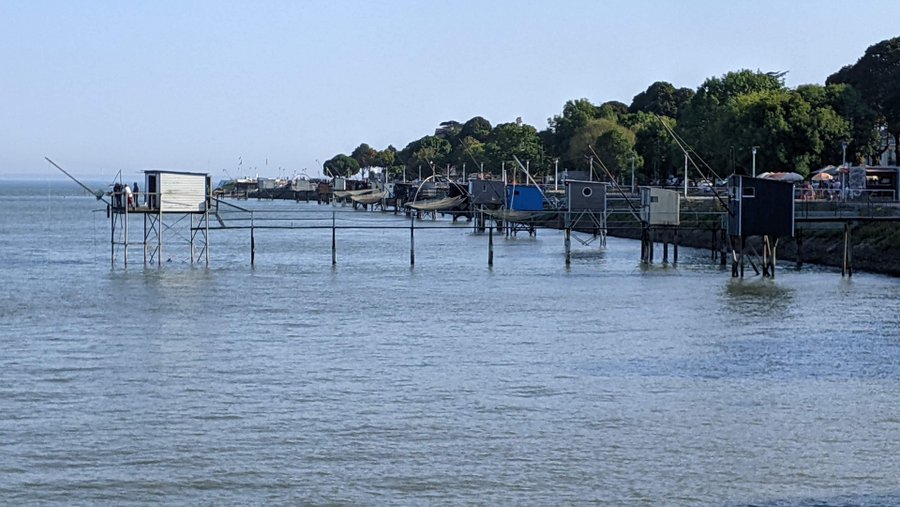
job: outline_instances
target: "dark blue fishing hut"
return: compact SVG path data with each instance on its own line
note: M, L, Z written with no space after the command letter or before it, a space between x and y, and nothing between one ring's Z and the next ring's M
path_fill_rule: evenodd
M603 182L582 181L574 180L566 180L566 194L569 212L580 211L587 211L602 212L606 210L606 204L607 184Z
M744 268L744 255L747 238L754 236L760 237L762 275L774 277L775 253L779 237L793 237L795 232L794 185L788 182L737 175L731 175L728 180L729 193L728 216L726 228L731 244L733 262L732 267L732 277L743 276ZM751 254L758 255L752 242L748 247ZM750 259L751 266L759 273L756 264Z
M471 180L469 183L469 193L471 197L472 204L476 206L499 206L504 204L506 195L504 182L497 180Z
M730 191L727 230L730 235L739 237L760 236L783 237L794 237L794 185L788 182L737 175L731 175L728 181Z

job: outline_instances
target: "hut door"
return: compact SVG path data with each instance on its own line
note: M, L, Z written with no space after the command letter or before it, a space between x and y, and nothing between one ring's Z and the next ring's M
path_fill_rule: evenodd
M158 209L159 204L158 195L158 175L152 174L148 176L147 188L149 207L151 209Z

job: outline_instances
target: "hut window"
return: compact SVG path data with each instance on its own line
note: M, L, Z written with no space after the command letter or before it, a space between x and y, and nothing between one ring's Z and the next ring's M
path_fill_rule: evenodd
M658 203L659 201L659 196L651 196L650 198L650 202L653 203Z
M746 197L750 198L755 197L755 187L743 187L742 190L742 197Z
M590 197L592 194L592 189L589 187L584 187L582 190L582 195L585 197Z

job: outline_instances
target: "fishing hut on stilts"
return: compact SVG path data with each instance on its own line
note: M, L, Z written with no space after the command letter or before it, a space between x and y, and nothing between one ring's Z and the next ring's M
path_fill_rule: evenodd
M606 247L607 227L607 182L568 180L565 182L567 207L563 222L566 265L571 263L571 239L573 231L592 234L588 240L578 240L585 246L598 239L601 248Z
M776 256L778 241L780 237L793 237L795 233L794 187L793 183L738 175L731 175L728 180L729 194L729 202L726 229L732 257L732 277L744 277L745 261L749 263L756 273L766 277L775 277Z
M673 262L678 263L678 227L680 223L680 194L676 191L653 187L640 187L640 218L642 226L641 237L641 263L652 264L654 257L654 246L658 239L663 243L663 252L662 261L666 264L669 260L668 254L669 244L673 244Z
M478 180L470 180L468 190L471 202L475 212L475 219L474 228L479 232L485 232L487 225L488 210L497 210L503 208L505 204L506 184L502 181L498 180L476 179Z
M211 177L207 174L161 170L147 170L145 174L143 191L131 194L115 188L111 194L112 200L107 209L111 227L111 263L115 264L120 255L124 265L129 265L136 248L141 250L142 260L145 264L162 264L164 253L164 239L188 244L191 263L209 263L209 215L213 206ZM142 230L139 240L133 239L135 229Z

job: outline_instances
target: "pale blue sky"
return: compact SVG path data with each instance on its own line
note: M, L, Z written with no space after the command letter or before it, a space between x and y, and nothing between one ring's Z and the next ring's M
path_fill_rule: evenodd
M42 158L48 156L77 176L91 177L156 168L211 172L215 179L238 175L239 156L246 175L319 174L319 162L365 142L381 150L391 143L400 150L410 141L431 133L440 122L483 116L494 125L519 118L541 130L569 99L586 98L598 104L612 99L628 103L655 80L695 89L708 77L744 68L787 72L786 84L820 83L844 65L854 63L870 45L898 34L891 31L900 18L900 1L687 1L390 1L335 0L234 2L222 1L0 1L0 177L59 176Z

